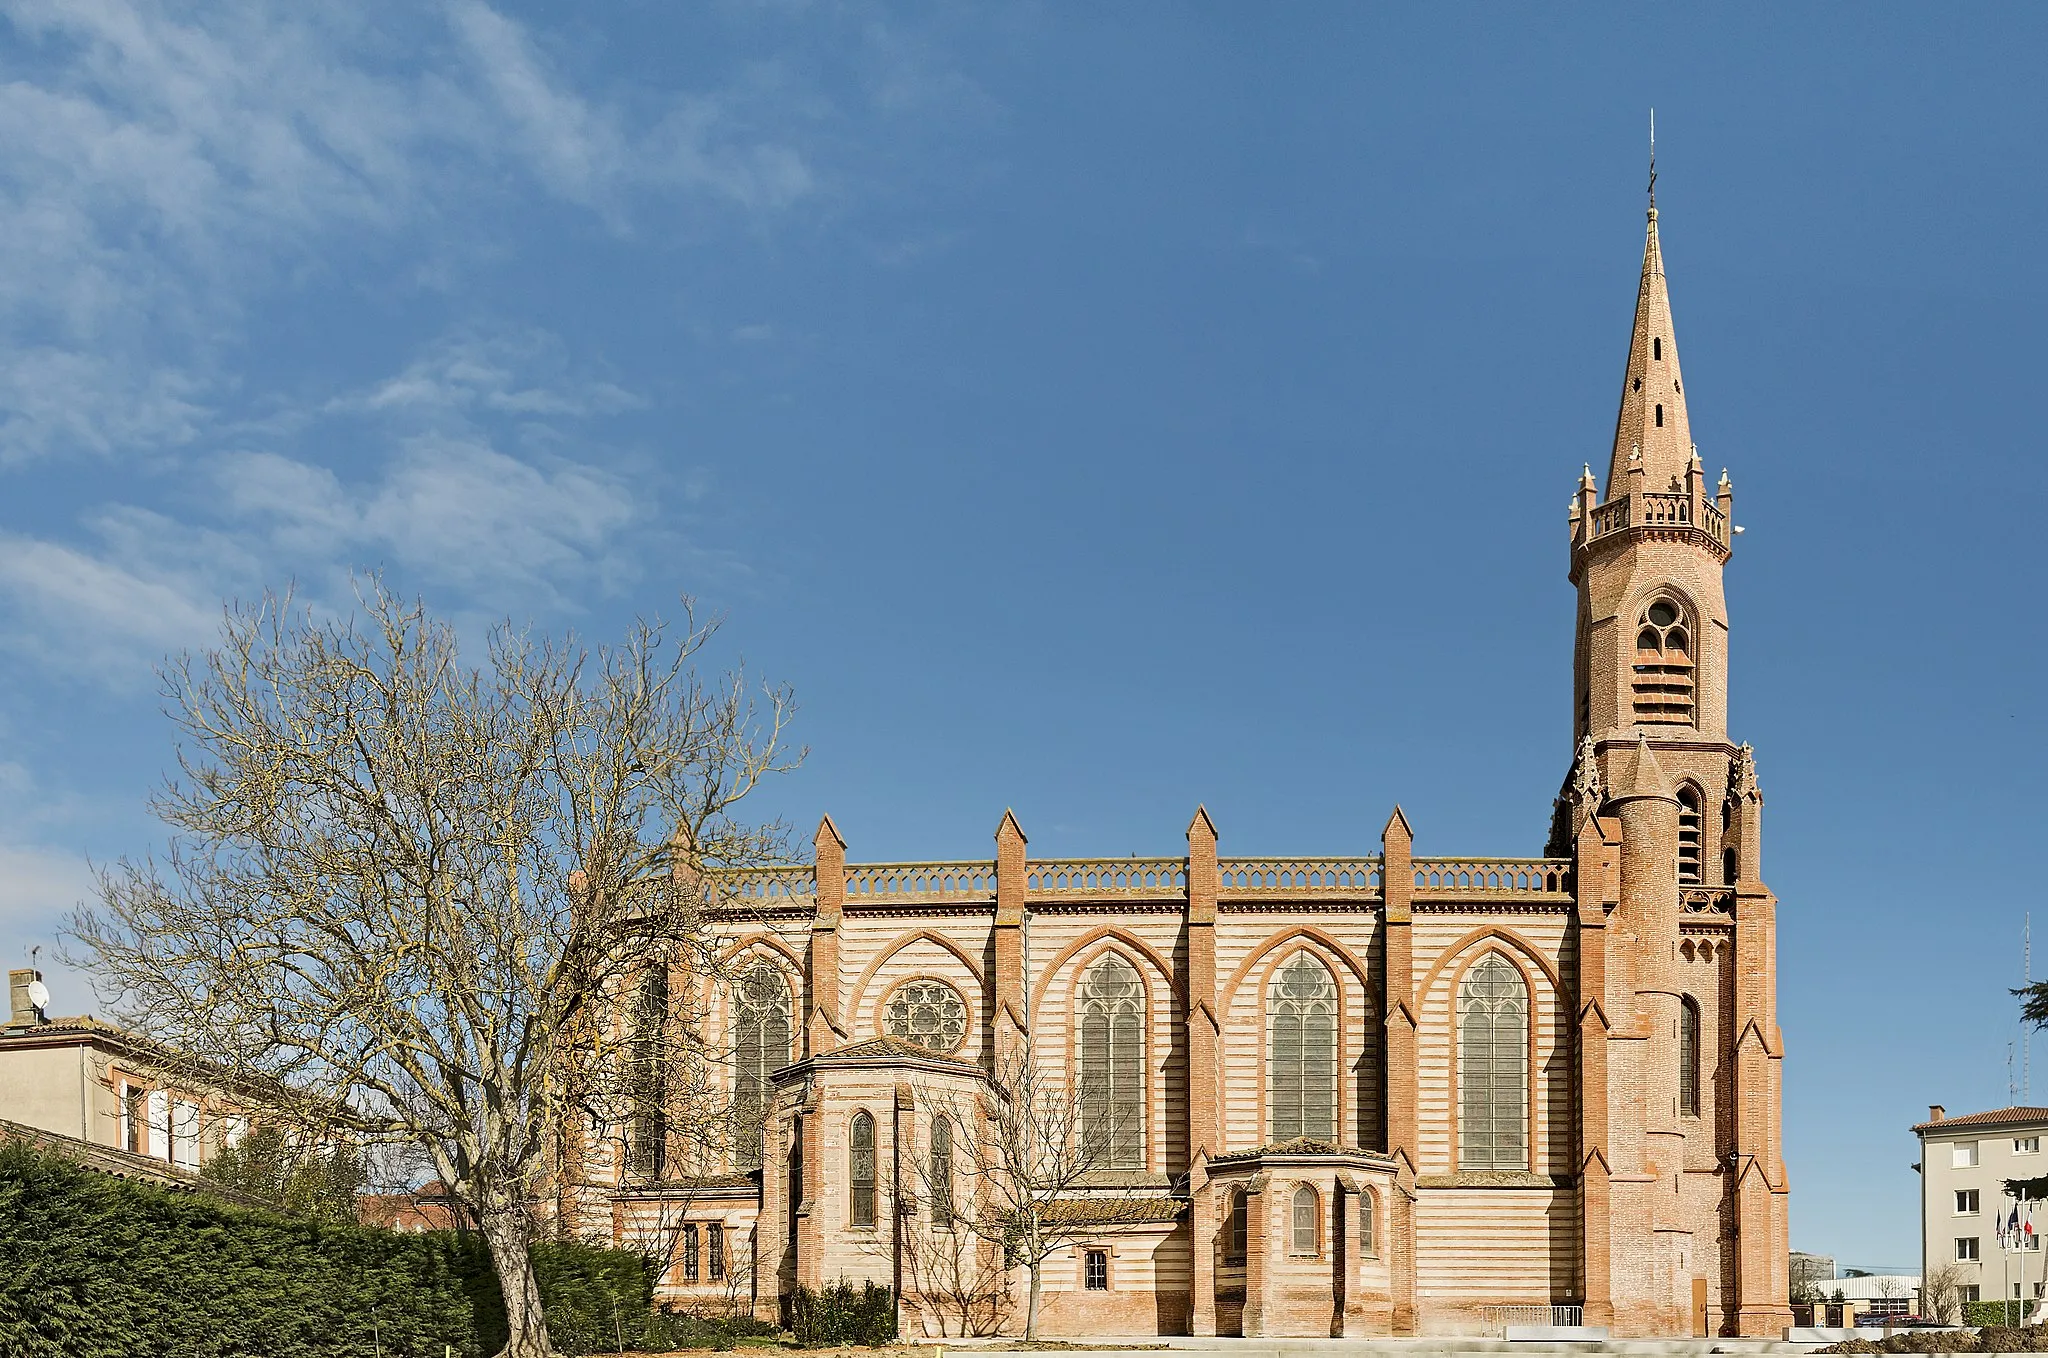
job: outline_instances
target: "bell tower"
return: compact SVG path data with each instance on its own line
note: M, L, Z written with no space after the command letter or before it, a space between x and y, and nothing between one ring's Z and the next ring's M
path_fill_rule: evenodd
M1620 1333L1774 1335L1790 1320L1785 1295L1785 1180L1779 1140L1781 1042L1775 1020L1775 899L1759 879L1759 795L1749 748L1730 742L1727 714L1730 630L1722 577L1734 543L1731 485L1725 472L1710 487L1694 446L1659 233L1653 164L1646 242L1605 491L1587 465L1570 506L1570 577L1577 591L1572 735L1577 755L1556 829L1568 840L1593 830L1614 848L1600 975L1584 978L1606 1010L1598 1061L1581 1052L1581 1074L1605 1083L1607 1112L1597 1153L1609 1176L1611 1238L1604 1286Z

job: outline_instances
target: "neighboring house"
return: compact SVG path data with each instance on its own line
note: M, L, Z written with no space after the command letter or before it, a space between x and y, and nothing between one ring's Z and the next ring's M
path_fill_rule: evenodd
M1529 848L1550 821L1544 856L1415 857L1411 824L1397 808L1374 851L1364 827L1325 857L1219 857L1217 826L1198 810L1180 854L1086 861L1032 858L1017 819L1002 817L991 859L855 864L829 817L817 830L815 864L734 872L722 881L734 984L703 1015L746 1136L718 1176L680 1175L661 1116L566 1151L562 1210L570 1230L643 1241L678 1218L687 1275L710 1288L709 1241L745 1241L757 1309L773 1317L794 1288L896 1276L905 1255L951 1220L890 1187L964 1136L919 1100L936 1088L971 1102L1001 1053L1032 1047L1048 1079L1080 1093L1107 1155L1101 1180L1067 1209L1100 1227L1048 1263L1042 1326L1046 1334L1350 1335L1480 1333L1512 1319L1577 1317L1621 1335L1778 1336L1790 1322L1773 895L1761 877L1759 792L1752 752L1727 730L1731 619L1722 579L1735 542L1730 481L1711 481L1692 444L1653 205L1605 488L1589 470L1575 483L1562 542L1576 598L1568 768L1560 796L1530 798ZM1479 425L1424 513L1483 537L1524 511L1500 501L1502 431ZM1209 646L1281 645L1313 665L1318 629L1287 636L1153 619L1151 644L1181 648L1195 667ZM1382 636L1387 665L1433 664L1400 648L1399 582L1361 583L1358 616L1326 623ZM1467 744L1438 733L1444 761L1482 780L1497 763L1482 712ZM665 1014L700 989L683 973L641 978L637 1012ZM1530 657L1500 655L1490 683L1526 684ZM1477 327L1475 356L1528 347ZM1283 701L1285 665L1249 701ZM937 1325L934 1309L909 1296L910 1325ZM1480 633L1497 598L1470 602Z
M363 1194L357 1199L359 1218L363 1224L408 1233L444 1230L468 1230L473 1224L469 1215L452 1197L444 1184L436 1181L409 1192L388 1194Z
M68 1138L162 1161L182 1170L196 1170L221 1148L238 1140L249 1124L235 1100L221 1086L170 1073L185 1065L155 1043L89 1017L48 1018L31 1001L30 986L41 978L33 969L10 971L10 1017L0 1032L0 1118Z
M2005 1181L2048 1177L2048 1107L2011 1107L1950 1118L1941 1105L1930 1105L1928 1120L1913 1127L1921 1146L1923 1248L1922 1274L1951 1261L1963 1269L1963 1299L1988 1301L2039 1298L2048 1292L2048 1252L2041 1247L2042 1233L2048 1233L2048 1205L2036 1205L2032 1214L2033 1235L2022 1231L2000 1244L2000 1219L2010 1220L2015 1204L2004 1192Z

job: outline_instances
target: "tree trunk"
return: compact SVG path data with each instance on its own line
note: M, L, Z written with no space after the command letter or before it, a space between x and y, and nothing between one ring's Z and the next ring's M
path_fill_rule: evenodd
M1031 1263L1028 1268L1028 1298L1027 1303L1026 1340L1035 1340L1040 1300L1041 1262Z
M487 1241L502 1293L508 1330L507 1343L498 1358L550 1358L551 1353L538 1288L529 1250L529 1230L526 1216L517 1208L479 1213L479 1226Z

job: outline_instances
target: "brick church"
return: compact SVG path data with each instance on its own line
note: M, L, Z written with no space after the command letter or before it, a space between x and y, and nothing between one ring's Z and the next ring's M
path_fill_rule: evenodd
M992 859L856 864L829 817L818 828L814 866L740 871L721 880L731 977L704 1017L728 1056L717 1075L753 1130L709 1161L641 1146L590 1155L574 1212L623 1241L646 1239L656 1217L680 1218L665 1295L777 1315L796 1287L867 1278L897 1287L906 1334L957 1333L971 1323L1021 1330L1023 1271L1001 1275L992 1318L970 1323L936 1296L916 1266L958 1222L930 1185L955 1164L968 1129L932 1112L932 1090L988 1101L1003 1054L1025 1051L1052 1083L1077 1091L1094 1165L1062 1202L1070 1239L1044 1263L1040 1334L1352 1335L1480 1333L1515 1318L1610 1327L1616 1335L1776 1336L1790 1322L1773 895L1760 877L1760 793L1751 752L1726 730L1730 622L1721 581L1733 544L1729 478L1709 484L1692 444L1653 198L1616 429L1604 487L1588 469L1568 512L1568 577L1578 592L1571 757L1542 858L1421 857L1397 807L1375 852L1302 859L1220 856L1218 827L1198 809L1174 857L1089 860L1035 859L1015 817L1000 820Z

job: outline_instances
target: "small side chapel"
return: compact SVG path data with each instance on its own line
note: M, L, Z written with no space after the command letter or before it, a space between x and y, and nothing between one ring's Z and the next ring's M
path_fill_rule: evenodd
M915 1262L947 1247L957 1223L930 1183L949 1182L966 1130L931 1112L931 1095L983 1099L1004 1054L1027 1048L1047 1079L1078 1091L1106 1135L1100 1163L1062 1207L1090 1225L1045 1265L1041 1334L1341 1336L1484 1333L1511 1319L1607 1326L1615 1336L1776 1336L1790 1323L1773 896L1760 874L1760 794L1753 755L1726 730L1732 491L1726 472L1709 484L1693 445L1653 197L1618 417L1604 484L1587 468L1568 516L1568 577L1578 592L1570 761L1542 857L1417 857L1411 824L1396 807L1375 846L1312 859L1221 855L1218 827L1199 809L1170 857L1090 860L1034 859L1016 817L1002 816L990 858L855 864L829 816L817 828L815 865L736 871L718 882L735 978L710 1015L733 1055L723 1079L744 1134L714 1172L681 1175L658 1145L587 1153L559 1208L575 1226L640 1241L662 1213L685 1216L662 1294L684 1305L728 1300L774 1319L796 1287L866 1279L895 1286L905 1335L957 1333L967 1321L920 1282ZM1021 1332L1023 1271L998 1269L997 1324Z

